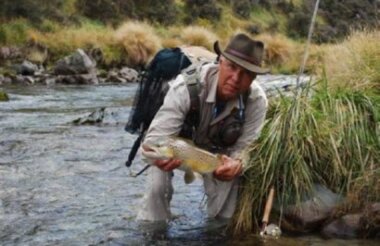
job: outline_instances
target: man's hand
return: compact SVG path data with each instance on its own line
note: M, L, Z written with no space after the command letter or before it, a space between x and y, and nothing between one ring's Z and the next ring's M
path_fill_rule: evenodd
M171 171L177 168L181 165L181 160L171 159L167 159L169 160L156 160L154 161L154 165L155 165L159 168L164 171Z
M242 161L233 159L225 155L222 155L222 165L219 166L214 172L214 177L222 181L230 181L237 177L242 173L243 167L241 162Z

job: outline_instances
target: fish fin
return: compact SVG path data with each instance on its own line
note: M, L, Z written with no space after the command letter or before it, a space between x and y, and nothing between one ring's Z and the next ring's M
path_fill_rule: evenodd
M186 171L184 176L184 180L186 184L188 184L192 183L195 179L195 177L194 172L190 171Z

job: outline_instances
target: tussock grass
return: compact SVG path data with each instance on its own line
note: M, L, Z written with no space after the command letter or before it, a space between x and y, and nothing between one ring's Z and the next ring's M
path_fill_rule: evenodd
M373 100L363 93L348 90L331 93L328 89L326 80L322 86L310 97L310 87L294 98L281 98L273 103L265 126L262 134L258 141L249 148L250 157L244 177L241 199L232 224L232 228L235 234L259 229L267 194L272 184L276 190L276 200L282 207L290 204L299 203L305 194L310 194L313 183L320 183L325 185L333 191L346 194L353 190L353 181L362 178L365 174L372 173L379 170L380 156L379 122L375 120L377 115L376 109L379 105L374 104ZM380 199L378 192L373 201Z
M28 39L33 42L42 44L48 48L53 57L49 58L54 61L58 59L65 55L67 55L79 48L87 49L96 48L101 48L115 43L113 39L113 29L100 25L88 22L84 22L81 26L77 27L66 27L54 32L43 32L33 29L28 31Z
M261 34L253 38L262 41L265 45L265 52L264 61L267 66L271 67L272 73L293 74L297 74L304 54L304 48L305 44L300 43L290 39L283 35L279 34ZM323 56L323 52L319 46L315 45L311 45L309 49L309 58L307 61L305 71L311 74L315 73L318 66L321 62Z
M213 50L213 46L214 42L218 40L218 36L211 31L203 27L197 26L188 26L180 33L180 37L184 44L188 45L201 46L202 46L210 50Z
M380 93L380 47L379 43L380 37L380 31L365 31L355 31L342 43L334 45L326 46L324 50L324 57L326 73L329 78L329 84L330 88L348 87L354 90L371 89L375 89Z
M264 42L265 46L265 55L264 60L266 64L272 67L280 65L286 63L291 59L291 55L294 55L296 47L294 42L282 35L274 35L264 34L257 37L258 40Z
M138 66L145 65L161 47L161 40L152 27L146 23L133 21L129 21L121 25L115 32L114 36L117 44L122 46L126 54L127 65L128 64L132 66Z

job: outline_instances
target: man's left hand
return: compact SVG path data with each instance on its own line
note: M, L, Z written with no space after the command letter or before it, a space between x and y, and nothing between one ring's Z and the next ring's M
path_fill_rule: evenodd
M213 173L215 178L222 181L230 181L235 178L241 175L243 169L242 164L240 160L233 159L225 155L222 155L222 165L219 166Z

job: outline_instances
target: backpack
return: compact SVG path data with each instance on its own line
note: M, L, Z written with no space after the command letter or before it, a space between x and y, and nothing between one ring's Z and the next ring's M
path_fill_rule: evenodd
M157 53L144 71L140 73L139 81L139 86L136 92L134 100L134 105L130 114L129 119L125 127L126 131L132 134L137 133L139 134L132 147L125 165L130 167L143 139L143 138L151 123L155 115L163 103L166 94L169 88L168 82L173 79L186 68L189 68L192 63L188 56L183 53L180 48L166 48L161 50ZM193 129L197 127L199 123L199 110L200 104L198 95L199 89L199 82L197 76L197 69L189 69L185 75L185 80L188 88L190 99L190 110L185 119L184 125L179 136L187 138L191 138ZM145 170L144 168L139 174Z

